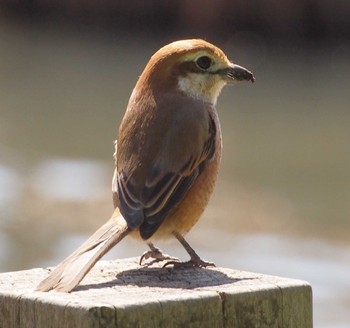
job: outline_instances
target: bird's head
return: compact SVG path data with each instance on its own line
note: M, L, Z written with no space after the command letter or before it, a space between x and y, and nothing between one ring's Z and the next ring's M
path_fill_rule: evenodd
M135 89L141 93L151 91L155 96L157 93L163 95L168 92L181 92L189 96L215 105L220 92L225 85L237 81L255 81L253 74L246 69L230 62L222 50L215 46L203 40L197 39L190 39L173 42L159 49L151 58L140 77Z

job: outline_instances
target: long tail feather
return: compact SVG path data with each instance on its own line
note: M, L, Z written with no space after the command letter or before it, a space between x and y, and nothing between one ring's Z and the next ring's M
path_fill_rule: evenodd
M100 258L127 235L129 231L127 224L125 220L120 213L118 209L116 209L110 220L101 227L85 242L76 250L56 267L47 278L40 282L36 289L38 291L45 291L54 290L62 292L71 292L80 282Z

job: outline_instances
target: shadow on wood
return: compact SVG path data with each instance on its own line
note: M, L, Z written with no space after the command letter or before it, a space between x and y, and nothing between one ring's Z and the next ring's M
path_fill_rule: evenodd
M222 272L213 268L191 268L181 269L141 267L140 268L122 271L116 274L116 278L109 281L95 284L85 284L76 288L75 291L86 290L96 288L103 288L133 285L140 287L176 288L181 289L190 289L209 286L219 286L227 284L233 284L239 281L247 279L250 280L255 279L259 279L259 277L237 278L233 278Z

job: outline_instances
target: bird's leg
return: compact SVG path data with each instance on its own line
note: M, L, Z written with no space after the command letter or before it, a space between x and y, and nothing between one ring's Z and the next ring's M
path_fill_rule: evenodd
M177 232L173 232L173 234L178 240L182 245L190 256L190 260L186 262L171 261L167 262L164 266L173 265L175 269L176 268L187 267L203 267L214 266L216 265L212 262L208 262L200 258L199 256L183 237L182 235Z
M145 260L151 258L155 259L147 265L150 265L154 263L166 260L178 261L178 259L174 257L172 257L166 254L163 254L161 250L153 245L154 244L150 242L146 244L149 246L150 250L145 252L141 257L139 263L141 266L144 259Z

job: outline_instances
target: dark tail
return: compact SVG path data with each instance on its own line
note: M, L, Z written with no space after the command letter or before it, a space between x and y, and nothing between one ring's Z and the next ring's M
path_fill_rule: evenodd
M53 290L63 292L70 292L75 288L101 257L105 254L128 234L129 230L126 222L120 213L118 209L116 209L110 220L97 230L93 235L68 257L64 260L51 272L47 278L40 282L36 289L38 291L48 291Z

